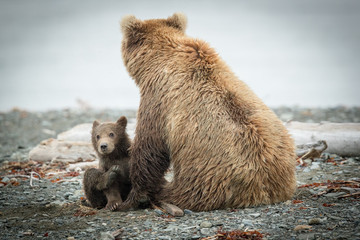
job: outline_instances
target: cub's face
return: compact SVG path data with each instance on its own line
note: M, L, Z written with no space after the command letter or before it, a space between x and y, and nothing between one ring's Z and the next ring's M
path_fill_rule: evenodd
M92 141L94 149L101 155L106 155L110 154L115 150L117 145L125 136L125 131L127 123L127 119L122 116L115 122L99 123L98 121L94 121L92 129Z
M161 54L160 52L168 48L174 48L175 44L172 42L178 37L184 36L187 20L185 15L178 13L177 13L166 19L154 19L142 21L131 15L124 17L121 22L121 29L123 34L122 47L122 52L124 63L132 77L143 68L148 68L148 62L152 62L156 59L158 59Z

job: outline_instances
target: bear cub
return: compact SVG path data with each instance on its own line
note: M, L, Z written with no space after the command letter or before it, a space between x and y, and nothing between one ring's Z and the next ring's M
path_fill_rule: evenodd
M99 169L92 168L85 171L83 182L84 190L89 205L94 208L104 208L114 211L127 197L131 189L131 184L129 174L129 161L130 157L129 153L129 149L131 145L131 141L126 131L127 121L126 117L122 116L115 122L109 122L101 123L95 120L93 123L92 132L92 144L99 158Z

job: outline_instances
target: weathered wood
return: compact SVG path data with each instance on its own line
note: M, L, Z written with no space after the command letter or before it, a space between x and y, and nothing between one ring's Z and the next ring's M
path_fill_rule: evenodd
M97 158L94 150L91 143L91 133L92 124L81 124L74 127L64 132L59 134L56 139L51 138L43 141L29 152L29 160L44 162L55 162L74 163L86 161L95 161Z
M57 162L72 163L86 161L95 161L96 155L90 142L78 142L66 141L55 139L48 139L43 141L37 146L29 152L29 160L44 162Z
M331 123L329 122L315 123L289 122L285 124L285 125L294 139L296 145L301 145L309 143L316 142L322 140L326 141L328 147L326 152L333 153L343 156L360 156L360 123Z

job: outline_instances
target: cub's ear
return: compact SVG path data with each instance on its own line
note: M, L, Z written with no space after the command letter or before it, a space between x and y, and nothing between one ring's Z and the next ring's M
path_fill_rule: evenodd
M174 13L173 15L166 20L168 25L178 29L182 31L183 32L185 32L187 24L187 18L185 14L181 13Z
M100 125L99 121L95 120L93 123L93 128L95 128Z
M121 116L117 121L116 123L121 126L126 127L127 123L127 118L125 116Z
M131 34L131 32L137 31L141 28L142 24L142 21L137 19L136 18L135 16L131 15L125 15L120 22L121 32L122 30L123 35Z

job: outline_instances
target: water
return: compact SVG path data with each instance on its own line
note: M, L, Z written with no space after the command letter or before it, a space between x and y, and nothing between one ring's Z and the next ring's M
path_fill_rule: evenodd
M184 12L188 17L187 35L203 39L210 43L230 66L239 78L245 81L269 106L294 105L314 107L320 106L324 107L338 105L359 105L360 34L360 30L357 25L360 21L360 1L321 0L289 1L285 0L267 1L144 1L28 1L24 0L10 1L0 0L0 111L5 111L15 107L31 110L44 110L78 106L78 100L96 108L137 108L139 101L138 89L128 75L123 65L120 52L121 35L118 22L125 14L133 14L139 18L164 18L178 11Z

